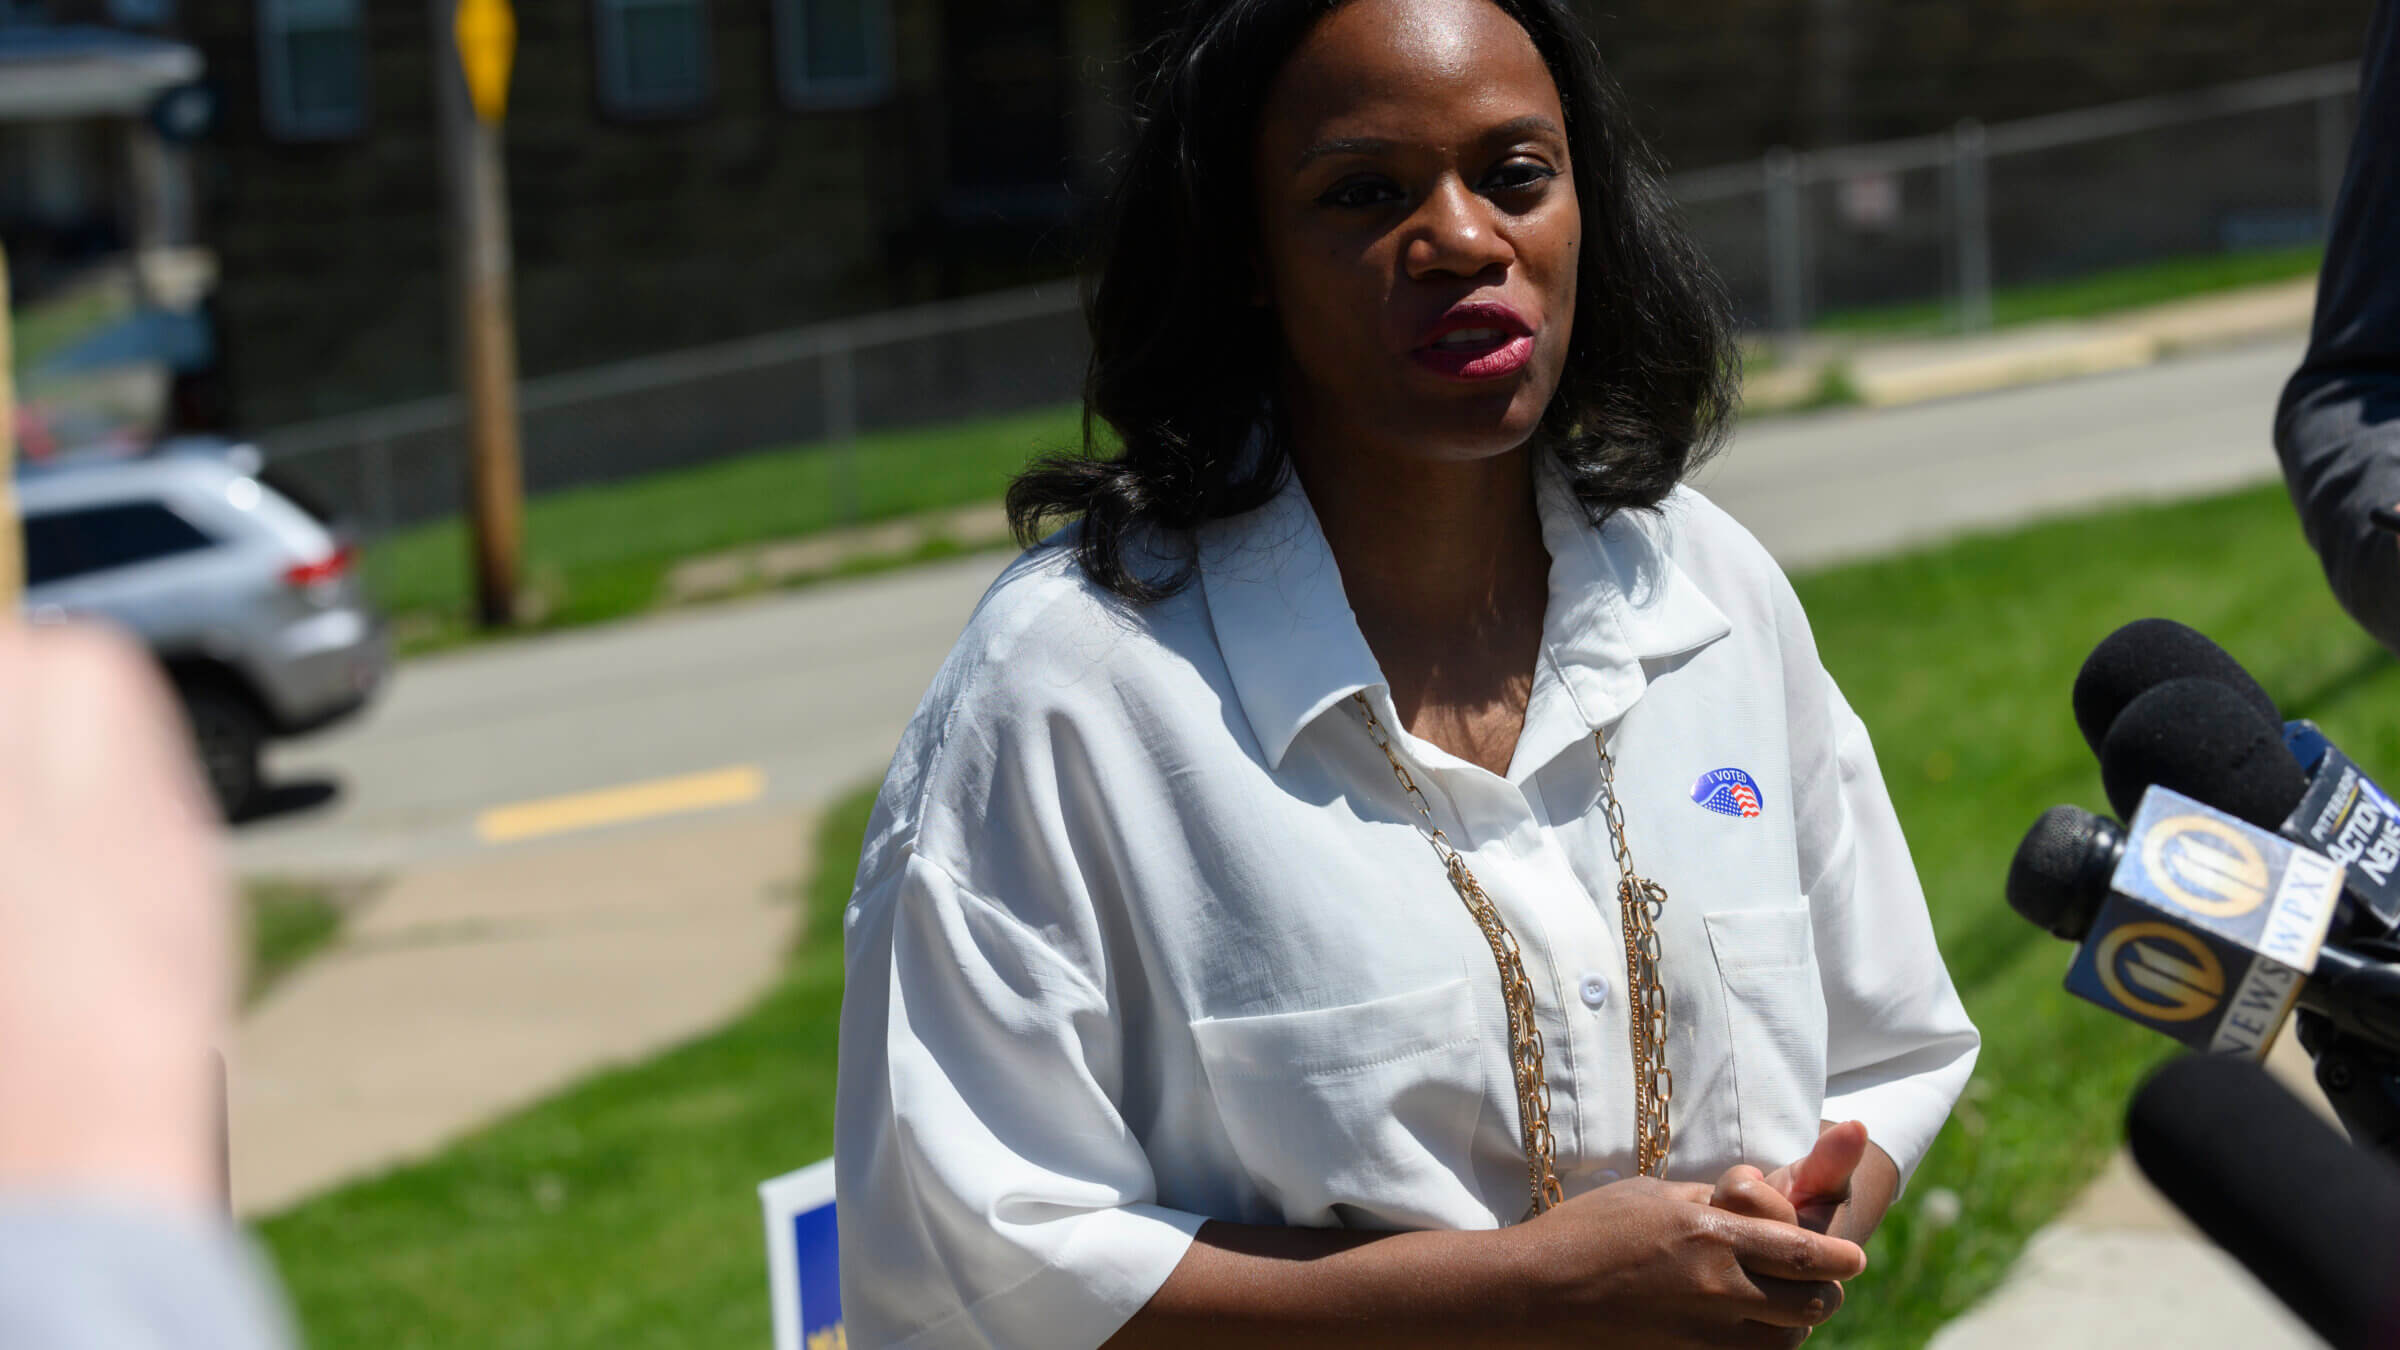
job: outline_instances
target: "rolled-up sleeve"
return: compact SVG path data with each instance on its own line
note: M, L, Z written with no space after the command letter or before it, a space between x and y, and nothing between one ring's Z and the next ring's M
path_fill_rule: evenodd
M1980 1043L1938 952L1923 893L1864 726L1828 682L1828 716L1835 749L1828 814L1821 820L1815 872L1804 876L1829 1018L1825 1119L1863 1121L1872 1139L1898 1164L1904 1183L1925 1155L1972 1072Z
M1149 1161L1115 1104L1120 1087L1118 1018L1097 982L1023 919L967 889L935 862L913 853L859 890L846 915L847 984L842 1022L835 1147L844 1317L849 1342L860 1347L1092 1347L1104 1341L1150 1298L1182 1257L1202 1218L1159 1206Z
M1981 1045L1938 950L1925 896L1867 731L1823 665L1798 598L1786 583L1775 595L1785 655L1785 694L1795 799L1795 842L1827 1013L1826 1083L1821 1117L1830 1121L1859 1120L1898 1167L1904 1184L1922 1160L1971 1075Z

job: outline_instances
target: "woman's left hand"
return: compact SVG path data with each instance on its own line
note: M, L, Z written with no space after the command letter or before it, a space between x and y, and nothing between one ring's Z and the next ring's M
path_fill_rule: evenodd
M1863 1244L1880 1222L1898 1190L1899 1171L1889 1156L1871 1142L1865 1124L1852 1121L1838 1124L1826 1123L1809 1155L1765 1175L1762 1183L1789 1202L1800 1226Z

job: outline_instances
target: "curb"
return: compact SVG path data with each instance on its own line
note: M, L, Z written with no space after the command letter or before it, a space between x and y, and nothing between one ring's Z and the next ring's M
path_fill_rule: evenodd
M1887 408L2147 366L2160 357L2160 343L2143 332L2093 332L2079 326L2045 326L1998 340L1974 343L1977 348L1928 360L1911 351L1871 353L1854 361L1851 377L1863 405Z
M1749 415L1796 411L1846 401L1882 409L2141 367L2184 352L2306 334L2314 314L2315 279L2304 278L2141 308L2094 320L2068 320L2029 325L1971 337L1933 337L1844 346L1811 342L1811 353L1746 381L1744 408ZM1828 391L1846 391L1848 399L1828 398Z
M933 512L875 524L843 528L791 540L774 541L688 559L671 568L662 586L661 607L670 608L807 583L873 563L905 561L934 545L956 552L975 552L998 547L1014 539L1004 507L997 502Z

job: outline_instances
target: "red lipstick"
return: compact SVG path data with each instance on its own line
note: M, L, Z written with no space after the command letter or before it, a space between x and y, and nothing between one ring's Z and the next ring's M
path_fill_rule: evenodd
M1518 373L1531 360L1534 329L1515 309L1495 301L1473 301L1453 306L1422 335L1408 355L1423 367L1448 378L1471 382L1498 379Z

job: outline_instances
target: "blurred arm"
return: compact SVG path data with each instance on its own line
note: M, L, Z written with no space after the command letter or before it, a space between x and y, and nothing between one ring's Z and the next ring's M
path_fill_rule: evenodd
M2358 126L2328 239L2309 351L2282 394L2274 434L2290 494L2335 594L2349 612L2383 644L2400 652L2400 539L2367 520L2370 509L2400 505L2400 264L2400 73L2400 0L2380 0L2368 36L2363 66Z
M219 1210L214 1042L222 1036L231 993L230 898L213 812L199 784L180 717L146 653L103 633L0 626L0 1346L72 1350L271 1350L291 1343L267 1278Z
M292 1343L268 1276L231 1225L147 1203L119 1202L93 1193L13 1196L0 1203L0 1345L69 1350L272 1350Z

